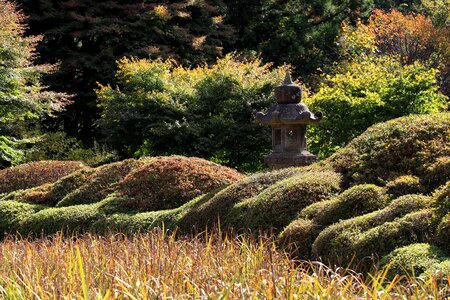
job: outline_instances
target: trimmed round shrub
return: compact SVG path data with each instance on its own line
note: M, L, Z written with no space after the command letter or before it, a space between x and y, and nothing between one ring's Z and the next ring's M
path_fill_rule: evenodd
M256 196L236 204L225 219L224 222L229 225L236 228L261 229L273 229L276 231L280 231L298 216L298 213L304 208L312 203L326 200L335 195L340 191L340 187L341 179L340 175L332 171L312 171L307 173L292 177L278 182L269 187Z
M398 177L393 180L388 182L385 186L388 188L388 192L396 197L409 194L419 194L422 190L419 177L410 175L404 175Z
M435 162L431 164L425 169L425 173L423 179L430 188L434 188L443 185L448 181L450 181L450 156L445 156L443 157L438 157Z
M450 212L450 181L447 182L447 183L440 188L436 190L433 194L434 203L433 206L437 211L440 216L443 216Z
M10 193L10 192L22 189L26 189L57 181L59 179L75 171L85 167L81 162L71 161L40 161L38 162L33 162L5 169L0 171L0 193Z
M446 251L446 253L450 255L450 214L449 212L442 220L439 225L437 229L437 233L435 239L435 243L440 246Z
M311 220L315 223L321 225L329 225L344 219L348 219L374 211L381 209L387 206L389 202L388 196L386 194L386 189L372 184L364 184L352 187L335 197L329 200L315 203L303 209L300 213L300 217Z
M119 181L120 181L133 170L151 161L148 157L140 160L130 159L101 166L94 169L88 175L82 182L83 183L73 189L62 198L56 205L59 207L82 204L86 204L98 202L102 200L107 196L114 191Z
M278 244L287 252L292 256L296 256L302 259L309 259L311 254L311 247L315 239L320 232L322 226L315 224L312 220L298 219L290 223L280 234L278 238Z
M334 167L336 171L344 175L345 184L372 183L383 186L394 174L409 174L421 177L430 164L434 163L438 158L450 156L450 112L426 115L416 115L398 118L384 123L377 124L371 127L358 137L353 140L343 149L326 160L327 163ZM424 188L431 191L437 183L431 180Z
M312 253L315 258L325 258L329 260L348 254L356 238L369 229L379 226L387 222L391 222L408 214L429 207L431 203L431 198L420 195L405 195L393 200L388 206L383 209L350 219L344 220L329 226L322 230L312 245Z
M20 230L22 224L27 217L45 208L44 206L30 204L13 201L0 201L0 238L4 238L3 237L5 233L9 233L13 234Z
M417 243L398 248L382 258L381 264L385 266L389 264L389 277L392 278L396 275L420 275L429 270L437 269L440 263L447 259L441 249L426 243Z
M52 234L62 230L63 232L68 234L81 233L90 230L95 230L93 224L104 218L104 216L95 205L77 205L77 206L50 208L44 209L28 216L23 221L21 229L21 234L31 234L35 236Z
M386 222L378 226L356 235L352 236L346 234L345 239L350 240L349 247L344 247L339 250L343 254L353 253L355 257L360 259L372 256L380 257L387 254L396 248L413 243L429 242L432 238L436 231L435 217L434 212L430 209L425 209L419 211L410 213L398 219L391 222Z
M187 228L197 227L198 229L208 226L213 226L219 219L223 220L235 204L256 196L269 187L277 182L293 176L306 173L313 169L317 168L317 163L307 167L297 168L288 168L266 172L256 173L239 181L220 191L209 199L201 202L197 205L191 208L179 221L180 226Z
M169 157L159 157L149 163L142 166L134 170L121 181L118 186L118 195L128 197L122 204L122 205L133 210L144 211L150 211L173 208L177 207L187 202L197 196L228 185L244 177L239 173L233 169L198 158L190 158L179 156L171 156Z

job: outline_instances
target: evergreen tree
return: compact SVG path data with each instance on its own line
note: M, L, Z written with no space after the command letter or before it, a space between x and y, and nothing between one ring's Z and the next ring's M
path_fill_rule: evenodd
M183 64L192 65L213 60L220 55L224 40L231 39L232 29L223 23L224 5L218 0L178 1L107 0L70 0L66 1L46 0L19 0L23 8L30 17L30 34L43 34L44 38L38 45L41 62L60 63L59 71L46 78L46 83L59 91L64 91L75 95L73 105L69 107L62 119L64 130L68 133L86 140L92 137L93 124L99 115L94 90L99 82L103 84L112 83L116 69L116 60L124 56L131 56L153 58L159 57L166 58L170 57Z
M21 160L21 151L17 149L21 139L24 135L26 125L29 120L36 119L44 114L50 114L54 111L62 110L66 99L65 95L45 91L40 82L41 75L51 70L54 66L33 64L35 43L39 41L39 37L23 37L25 29L23 14L15 9L14 5L0 0L0 117L0 169Z

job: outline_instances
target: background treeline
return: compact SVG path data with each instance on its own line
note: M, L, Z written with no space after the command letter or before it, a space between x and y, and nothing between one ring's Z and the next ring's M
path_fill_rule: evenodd
M0 0L0 96L1 106L0 141L1 167L29 160L52 159L77 159L92 164L118 159L146 155L179 154L199 156L247 171L262 169L262 154L270 149L268 129L253 123L254 113L272 105L273 87L279 84L283 73L288 67L309 91L304 100L312 109L324 111L326 118L321 125L310 130L311 150L323 157L334 152L372 124L411 113L428 113L448 109L450 62L450 5L448 0L401 1L331 0L304 1L278 0L223 1L207 0L174 1L76 0L63 1L45 0L18 0L15 8L8 1Z

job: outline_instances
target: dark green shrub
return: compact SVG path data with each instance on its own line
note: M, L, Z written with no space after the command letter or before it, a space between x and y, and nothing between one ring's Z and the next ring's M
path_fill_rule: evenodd
M42 185L48 183L52 183L65 176L84 167L82 163L74 161L39 161L25 164L5 169L0 171L0 193L7 193L22 189L26 189Z
M205 65L192 69L181 67L172 61L124 59L119 61L119 69L116 76L119 87L102 86L97 92L103 111L99 124L109 144L126 156L150 156L176 154L201 157L248 172L263 168L262 155L270 150L270 140L267 134L269 129L254 122L255 113L272 105L273 88L282 82L286 67L273 68L257 59L241 60L232 55L228 55L211 65Z
M421 177L428 166L439 158L450 156L450 113L427 115L416 115L400 118L372 126L362 134L350 142L348 146L325 161L335 168L336 172L342 173L347 184L358 183L374 183L382 186L394 174L408 174ZM436 182L430 182L424 189L431 191L430 186L434 186Z
M57 207L94 203L102 200L111 193L113 192L119 182L120 181L133 170L149 162L152 159L143 159L139 160L131 159L113 163L98 167L88 174L87 178L83 182L82 184L73 189L62 198L56 205Z
M439 264L447 259L441 249L426 243L417 243L395 249L390 253L382 258L381 263L384 267L389 264L389 277L392 278L396 275L420 275L427 271L439 268Z
M23 225L20 231L24 234L32 234L36 236L56 233L61 230L68 234L84 232L90 230L95 230L93 224L104 217L104 216L95 205L76 205L76 206L52 208L43 209L38 212L28 216L23 221Z
M396 197L409 194L419 194L422 190L420 183L420 178L416 176L408 175L404 175L398 177L393 180L388 182L385 186L388 188L388 192Z
M244 177L235 170L198 158L190 158L179 156L171 156L169 157L159 157L140 167L134 170L125 177L118 185L118 196L127 196L126 200L122 202L123 206L140 211L153 211L157 210L175 208L202 194L224 187Z
M312 221L299 218L290 223L280 234L278 238L278 244L286 251L292 256L300 257L298 258L303 259L309 259L311 254L311 247L318 234L321 232L322 226L316 224Z
M300 175L285 179L274 184L269 187L256 196L235 204L224 221L227 224L236 228L263 229L273 229L279 232L292 221L296 218L300 210L312 203L322 201L330 198L340 191L341 176L332 171L312 171Z
M437 211L440 216L443 216L450 212L450 181L447 182L447 183L440 188L436 190L433 194L434 203L433 206Z
M443 218L438 227L437 230L435 241L435 243L441 247L446 253L450 255L450 213Z
M5 233L9 233L13 234L20 230L23 223L26 218L35 213L45 208L44 206L30 204L13 201L0 201L0 238L4 238L3 237Z
M450 156L442 156L444 157L439 157L432 163L426 167L425 172L423 176L423 180L430 188L436 188L444 184L448 181L450 181Z
M386 194L386 189L372 184L365 184L352 187L330 200L314 203L303 209L300 213L301 218L312 220L316 224L324 226L332 224L340 220L352 218L383 208L388 205L389 200Z
M388 206L383 209L350 219L344 220L329 226L322 230L312 245L312 252L315 257L320 257L328 259L341 256L348 251L352 249L348 248L354 243L355 237L370 229L404 216L408 214L428 207L431 203L431 198L420 195L405 195L393 200Z
M352 236L346 235L345 238L350 241L349 247L343 247L340 249L335 249L335 251L340 251L341 255L345 255L349 252L359 258L369 257L375 255L378 257L385 255L397 248L413 243L430 242L436 230L436 225L434 221L435 217L434 212L430 209L425 209L419 211L410 213L396 220L379 225L359 234ZM339 241L340 235L337 239Z
M222 190L212 197L193 207L180 219L179 224L186 228L196 227L203 228L208 225L213 226L219 219L223 220L235 204L256 196L275 183L284 179L297 175L307 173L309 170L317 168L316 164L311 166L302 168L289 168L267 172L254 174L239 181Z

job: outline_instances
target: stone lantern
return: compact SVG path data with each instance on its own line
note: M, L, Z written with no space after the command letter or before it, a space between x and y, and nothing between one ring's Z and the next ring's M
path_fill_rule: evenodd
M272 127L272 152L265 156L265 163L272 169L276 169L294 166L303 166L308 165L316 161L316 156L307 151L306 134L306 125L318 123L323 115L320 113L313 114L305 104L300 103L302 95L301 88L292 82L290 74L288 72L282 85L275 88L275 98L277 103L266 113L258 112L256 117L258 122Z

